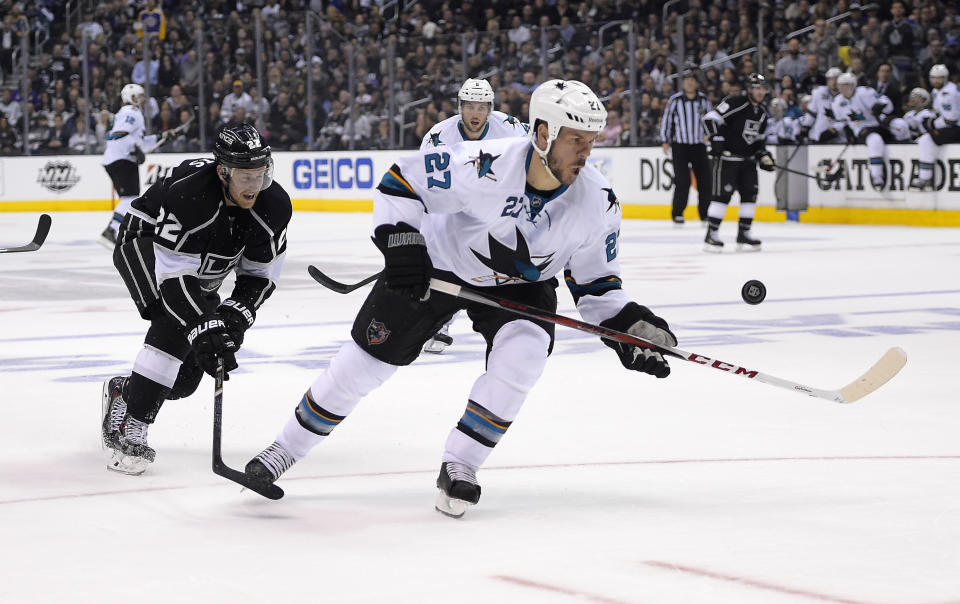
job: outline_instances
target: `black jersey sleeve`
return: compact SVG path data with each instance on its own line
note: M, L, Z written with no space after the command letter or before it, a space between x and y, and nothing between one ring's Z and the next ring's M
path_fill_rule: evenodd
M284 261L287 244L287 227L292 215L291 201L285 190L277 183L273 183L267 190L261 193L262 197L250 211L258 228L246 246L236 270L237 276L234 288L230 298L256 311L273 292Z

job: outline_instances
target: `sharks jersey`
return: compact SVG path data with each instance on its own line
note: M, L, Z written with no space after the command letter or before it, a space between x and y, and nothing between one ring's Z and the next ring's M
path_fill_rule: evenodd
M467 141L454 146L429 149L401 158L384 176L374 197L374 226L404 222L422 230L433 265L479 287L545 281L566 270L567 282L585 320L599 322L616 315L630 299L620 288L618 249L621 209L610 184L596 168L587 163L573 184L547 194L533 190L526 184L530 162L538 161L530 140L513 138L488 141Z
M795 118L785 117L778 119L770 117L767 124L765 141L769 144L794 143L799 132L799 120Z
M106 137L106 146L101 165L108 165L119 160L136 161L133 148L138 147L145 153L153 150L156 146L158 139L157 135L144 135L144 118L141 110L132 105L124 105L115 115L113 125Z
M467 140L461 124L461 116L458 114L444 120L435 125L424 137L420 146L421 150L434 148L444 145L451 146ZM492 111L488 118L486 126L478 140L487 140L514 137L526 137L528 130L528 125L513 117L499 111Z
M893 110L893 106L888 97L879 93L871 87L859 86L855 88L854 93L849 99L842 94L838 94L832 101L832 108L836 120L843 125L849 126L855 135L859 136L862 131L868 128L874 128L880 125L873 108L878 104L882 105L881 115L889 115Z
M832 103L835 96L825 84L817 87L812 91L811 98L807 111L800 119L800 124L810 129L810 139L818 140L824 131L832 128L838 131L842 129L842 125L837 122L833 117Z
M936 123L935 127L955 127L960 125L960 91L955 83L951 82L946 82L942 87L931 91L933 109L943 120L944 124Z
M908 125L910 132L911 138L915 139L926 132L922 125L924 120L936 118L936 114L929 108L925 108L918 110L910 110L904 114L903 119Z

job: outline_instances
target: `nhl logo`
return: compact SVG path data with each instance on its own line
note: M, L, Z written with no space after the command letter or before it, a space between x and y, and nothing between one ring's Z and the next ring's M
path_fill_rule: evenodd
M80 179L78 172L69 161L59 160L54 160L46 163L39 171L37 182L49 190L58 193L66 191L73 187Z
M378 345L384 343L391 333L382 322L372 319L366 330L367 340L370 345Z

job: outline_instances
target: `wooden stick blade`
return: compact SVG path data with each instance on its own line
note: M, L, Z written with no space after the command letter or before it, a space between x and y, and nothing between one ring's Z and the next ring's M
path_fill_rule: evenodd
M852 403L868 395L882 386L899 373L906 363L908 357L902 348L895 347L889 350L863 375L848 385L840 389L839 392L845 403Z

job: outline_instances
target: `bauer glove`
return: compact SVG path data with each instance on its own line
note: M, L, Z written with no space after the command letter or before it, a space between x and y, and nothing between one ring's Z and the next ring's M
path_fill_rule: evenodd
M240 302L229 297L221 303L217 310L217 314L223 319L227 330L238 348L242 345L244 338L245 331L252 326L256 318L256 314L255 310Z
M384 256L385 266L383 279L386 287L405 297L415 301L426 301L430 295L429 284L433 268L423 236L417 229L403 222L393 225L380 225L375 229L373 240Z
M600 323L600 326L634 335L659 345L676 346L677 340L674 334L670 331L666 321L656 315L646 307L630 302L615 316ZM660 378L666 378L670 373L669 364L662 354L653 349L640 347L604 338L602 343L614 349L625 368L650 374Z
M228 373L238 367L235 356L238 347L231 336L223 319L214 313L202 317L188 329L186 337L193 350L198 364L204 372L212 376L216 373L218 357L223 359L225 380Z

